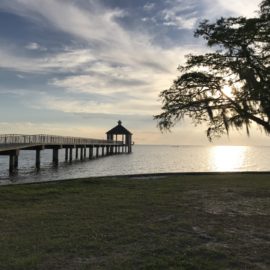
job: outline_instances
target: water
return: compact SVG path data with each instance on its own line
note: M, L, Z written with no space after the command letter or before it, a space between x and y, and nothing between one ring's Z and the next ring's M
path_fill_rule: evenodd
M72 164L64 162L64 150L60 150L60 162L58 167L53 167L52 162L52 154L51 150L43 150L41 156L41 168L38 173L34 167L35 161L35 151L21 151L19 158L19 170L17 175L10 176L8 172L8 157L4 156L0 156L0 184L31 182L38 182L52 180L56 180L94 176L123 175L131 174L152 173L181 172L206 172L229 171L270 171L270 147L221 146L215 146L211 147L201 146L149 146L137 145L133 147L133 153L129 155L127 154L111 156L92 160L80 161L73 161Z

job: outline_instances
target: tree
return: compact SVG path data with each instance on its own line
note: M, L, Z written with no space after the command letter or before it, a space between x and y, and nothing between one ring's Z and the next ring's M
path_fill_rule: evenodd
M199 55L188 55L185 65L178 68L181 75L176 79L171 87L160 94L163 105L161 114L154 116L161 130L168 130L186 116L190 117L195 125L206 122L208 126L207 133L209 140L225 133L229 134L230 128L240 129L245 127L248 135L251 122L258 124L266 133L270 135L270 0L263 0L260 5L260 9L257 17L251 18L239 17L221 18L212 24L207 20L201 22L195 33L195 37L203 37L207 42L208 46L217 48L216 52Z

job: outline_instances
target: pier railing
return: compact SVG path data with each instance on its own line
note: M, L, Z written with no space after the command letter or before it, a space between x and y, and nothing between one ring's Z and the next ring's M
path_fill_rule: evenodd
M27 144L55 145L53 144L62 145L91 145L98 144L109 145L107 144L114 145L120 145L124 143L122 141L104 140L88 138L77 137L59 136L43 134L34 135L12 134L3 134L1 135L0 136L0 144L4 145L15 144L24 144L29 145Z

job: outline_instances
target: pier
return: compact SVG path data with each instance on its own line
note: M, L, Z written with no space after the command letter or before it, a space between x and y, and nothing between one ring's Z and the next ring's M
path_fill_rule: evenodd
M0 155L9 156L9 172L12 173L18 170L19 158L20 151L29 150L35 151L35 165L37 169L40 169L41 159L41 151L47 149L52 149L52 161L53 165L57 166L59 162L59 149L65 149L65 161L71 162L75 159L85 160L112 155L127 153L132 153L132 134L127 129L122 126L121 121L119 121L117 126L107 132L107 140L87 138L63 136L58 136L41 134L35 135L11 134L6 134L0 135Z

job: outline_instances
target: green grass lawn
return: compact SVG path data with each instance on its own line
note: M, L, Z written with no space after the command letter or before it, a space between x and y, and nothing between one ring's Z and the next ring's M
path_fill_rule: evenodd
M0 187L0 270L19 269L73 269L270 269L270 174L250 175L224 174L226 175L183 175L152 179L144 179L112 178L80 180L24 185Z

